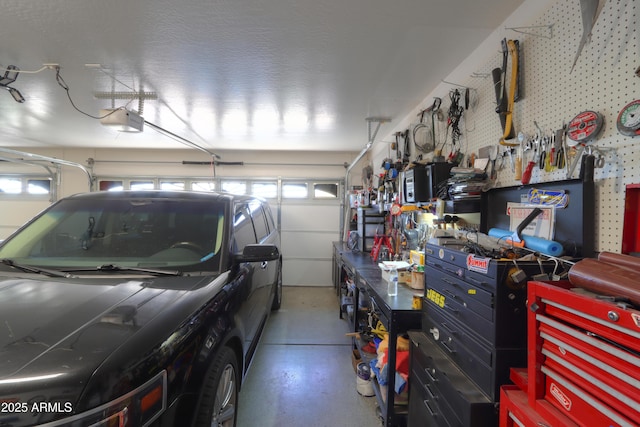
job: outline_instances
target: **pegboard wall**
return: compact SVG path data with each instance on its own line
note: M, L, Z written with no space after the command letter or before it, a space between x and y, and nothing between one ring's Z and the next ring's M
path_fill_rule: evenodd
M592 31L591 41L585 44L575 66L571 69L583 33L580 0L557 0L540 16L525 27L512 27L505 21L504 38L520 41L522 98L514 105L513 118L515 131L532 136L538 133L535 122L547 136L568 123L581 112L588 110L599 112L604 118L604 127L595 140L587 144L599 148L604 155L605 162L603 167L595 169L596 194L595 213L595 251L621 252L626 184L640 184L640 137L625 136L619 133L615 123L621 110L632 101L640 98L640 77L635 75L640 63L640 2L633 0L607 0ZM497 145L503 133L496 107L496 98L491 70L502 66L502 47L497 44L495 56L474 70L468 81L451 83L450 90L470 88L470 106L463 114L461 125L462 136L459 147L464 154L468 155L487 145ZM530 183L549 182L579 177L580 160L569 177L570 161L566 168L547 172L534 167ZM502 166L498 172L495 187L518 186L506 155ZM439 141L445 139L446 121L435 125ZM450 104L450 94L433 94L442 98L442 110L445 114ZM451 151L450 136L442 152L446 156ZM511 80L509 67L506 80Z

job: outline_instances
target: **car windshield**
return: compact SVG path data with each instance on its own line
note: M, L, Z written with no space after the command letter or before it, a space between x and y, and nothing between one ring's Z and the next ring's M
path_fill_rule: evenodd
M208 270L219 271L221 249L223 245L225 211L223 203L211 199L147 197L86 197L64 199L39 216L34 221L4 242L0 249L0 260L7 260L16 265L63 269L95 269L101 266L115 266L121 271L129 267L161 269L177 269L181 271Z

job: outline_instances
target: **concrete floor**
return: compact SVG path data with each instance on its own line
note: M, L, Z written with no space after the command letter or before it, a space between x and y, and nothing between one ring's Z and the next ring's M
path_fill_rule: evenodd
M332 427L341 426L364 427L383 425L376 414L376 397L362 397L356 390L356 375L351 363L351 338L344 335L350 331L347 322L339 318L338 299L333 287L284 287L282 309L272 313L239 397L238 427L300 427Z

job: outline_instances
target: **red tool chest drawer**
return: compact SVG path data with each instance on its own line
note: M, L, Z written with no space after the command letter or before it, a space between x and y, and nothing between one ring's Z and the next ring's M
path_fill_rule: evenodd
M603 403L597 398L597 394L592 394L561 375L557 372L549 367L543 366L542 371L545 375L545 400L549 401L562 412L577 423L586 427L626 427L637 426L638 424L630 419L623 416L609 406Z
M528 282L528 405L538 407L543 398L581 426L637 426L640 422L640 312L626 303L588 293L582 290L572 290L569 282Z
M547 407L547 411L553 413L553 423L544 418L535 408L529 405L526 391L521 390L517 385L505 385L501 387L500 408L500 427L576 427L577 425L567 418L554 408Z

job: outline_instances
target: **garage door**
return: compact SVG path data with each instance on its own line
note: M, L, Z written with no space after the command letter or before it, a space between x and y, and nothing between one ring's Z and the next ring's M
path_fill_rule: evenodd
M282 241L283 263L283 286L332 286L331 272L332 268L332 242L338 240L340 236L340 198L340 184L336 181L282 181L280 206L273 210L279 214Z

